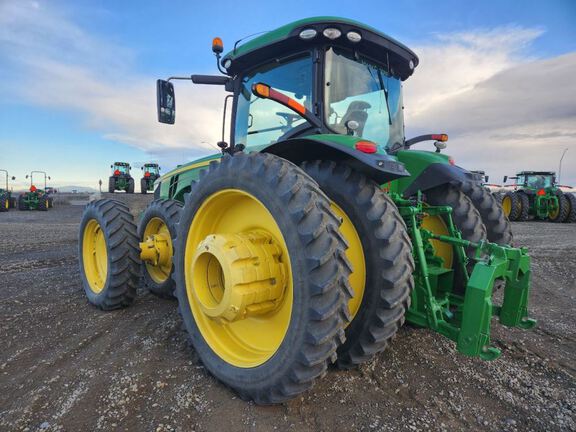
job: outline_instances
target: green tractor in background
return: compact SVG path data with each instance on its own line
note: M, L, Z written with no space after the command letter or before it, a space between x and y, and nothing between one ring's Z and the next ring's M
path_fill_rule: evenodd
M405 140L401 83L412 75L419 59L410 49L390 37L359 22L333 17L319 17L297 21L238 45L222 58L222 40L215 38L212 46L221 75L180 77L157 81L158 121L172 125L175 120L175 94L171 80L186 79L196 84L220 85L229 93L224 102L224 127L228 103L232 105L229 137L217 143L223 152L182 165L161 177L154 192L155 198L136 225L127 205L116 200L99 200L88 204L82 217L79 244L81 278L89 302L106 311L130 305L135 297L142 273L145 287L160 297L177 296L179 310L194 347L205 368L244 398L260 404L282 403L309 389L333 361L340 368L353 368L385 350L405 321L437 332L454 341L459 353L492 361L502 353L490 341L491 318L496 317L503 326L528 329L536 325L526 311L530 288L530 259L525 249L512 247L512 231L501 207L473 174L457 166L452 158L442 153L448 138L445 134L424 135ZM433 140L436 151L412 150L414 144ZM493 288L503 286L501 301L492 300Z
M26 175L26 179L30 178L30 186L29 191L20 194L18 198L18 206L19 210L35 210L46 211L53 206L53 199L46 192L47 184L47 180L51 180L51 177L47 175L47 173L43 171L31 171L30 175ZM39 189L34 185L33 176L35 174L42 174L44 178L44 189Z
M502 198L502 206L507 217L512 221L527 221L532 217L538 220L548 220L554 222L576 222L576 196L570 193L564 194L556 185L556 173L549 171L521 171L514 177L504 176L504 184L509 179L517 180L513 191L506 192Z
M158 164L154 163L147 163L140 168L143 172L143 176L140 181L141 194L145 194L149 191L154 191L154 183L160 176L160 168Z
M0 172L3 172L5 175L5 188L0 188L0 212L5 212L12 208L16 208L16 198L12 196L12 192L9 186L9 174L7 170L0 169ZM13 175L10 179L14 180L16 179Z
M130 174L131 167L129 163L123 162L113 162L115 163L109 167L112 169L112 174L109 178L108 192L113 193L117 190L124 191L131 194L134 193L134 180Z

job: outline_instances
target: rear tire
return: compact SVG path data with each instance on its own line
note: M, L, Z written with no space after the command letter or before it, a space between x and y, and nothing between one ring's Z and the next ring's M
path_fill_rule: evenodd
M114 193L116 189L116 180L113 176L109 178L109 182L108 191L110 193Z
M343 327L348 317L347 304L351 294L348 282L350 271L345 255L345 242L338 231L339 221L330 209L329 202L316 183L299 168L286 160L270 154L258 153L246 154L238 153L233 156L223 156L220 163L213 162L191 186L191 192L186 195L178 226L175 248L174 273L179 310L196 352L207 369L220 380L237 391L242 399L252 399L258 404L280 403L295 397L310 388L316 379L324 375L330 362L336 361L336 348L343 342L344 332ZM196 291L190 270L185 264L190 256L185 250L198 250L196 239L214 231L217 235L230 227L214 217L221 202L226 202L226 209L233 214L244 214L243 210L257 208L261 218L236 219L230 223L255 229L272 222L280 234L284 260L291 263L286 271L291 273L292 284L287 289L291 296L284 294L281 305L290 302L289 314L279 316L287 326L277 345L264 353L272 356L265 360L248 348L240 352L234 343L240 337L249 337L244 333L246 328L265 334L272 331L269 324L278 317L274 311L258 320L242 321L240 328L227 324L225 332L235 332L236 338L225 345L229 355L224 355L219 347L224 341L217 333L212 336L201 331L219 324L211 321L198 310L199 304L187 291ZM236 359L244 352L252 366L246 368L227 360L227 356ZM232 197L229 203L225 197Z
M460 232L463 239L476 243L478 243L487 239L487 232L481 218L480 214L470 199L459 189L449 184L445 184L432 189L425 192L428 203L435 206L448 206L452 207L452 219L455 226ZM461 271L460 267L455 258L453 267L454 269L454 282L455 292L462 293L465 287L465 278ZM465 249L466 255L471 259L476 251L472 248ZM474 260L470 260L468 264L468 273L471 272L475 264Z
M520 215L521 209L521 204L520 199L517 194L517 193L513 191L509 191L504 194L502 198L502 206L505 216L507 216L509 221L516 221Z
M412 274L414 270L412 247L404 222L393 202L373 181L344 165L339 165L330 161L304 162L302 167L319 185L322 190L345 214L353 226L361 243L360 248L365 261L364 274L364 285L359 287L352 286L362 298L350 324L345 328L346 342L338 348L337 367L344 369L349 369L370 360L376 354L385 350L404 322L406 312L410 303L410 294L414 285ZM349 248L354 244L352 239L346 238ZM347 256L353 264L354 272L354 258Z
M570 210L570 204L567 199L563 193L559 193L557 194L559 209L557 215L551 215L549 212L549 220L556 223L564 222L568 217Z
M25 196L24 195L20 195L18 198L18 209L24 211L29 210L29 207L25 200Z
M10 199L10 208L14 209L17 208L18 203L17 202L17 198L11 196Z
M522 192L516 192L517 195L519 199L520 205L519 204L520 210L519 214L516 220L521 221L528 221L529 217L530 204L530 200L527 194Z
M0 212L6 212L9 210L10 206L10 200L7 194L4 194L0 195Z
M111 310L125 307L131 304L136 296L136 292L139 281L139 268L140 264L138 238L133 217L126 205L118 201L109 199L102 199L87 204L81 219L79 241L80 271L84 289L90 303L103 310ZM105 252L98 253L96 246L98 237L103 238L105 242ZM94 273L98 277L91 277ZM95 273L89 270L94 269Z
M564 195L568 203L568 212L566 217L563 222L568 223L575 223L576 221L576 195L572 193L566 193Z
M173 200L161 200L154 200L145 210L141 217L138 227L138 236L140 243L145 240L146 229L149 223L154 219L160 219L168 230L172 241L172 245L176 235L176 228L180 217L180 213L182 206L180 202ZM143 262L141 267L143 282L144 286L152 293L162 298L175 298L174 291L175 286L172 278L173 270L173 248L172 253L170 269L165 280L159 280L158 276L155 272L153 277L149 271L150 264Z
M513 236L510 223L506 218L502 208L495 196L482 186L477 184L468 182L462 185L462 190L472 202L480 214L483 223L487 232L487 239L491 242L501 245L511 245L513 242Z
M37 210L43 211L47 211L49 207L49 202L47 197L46 196L42 196L38 198L38 201Z
M142 194L146 194L147 192L147 182L144 178L140 180L141 195Z
M129 178L126 192L133 195L135 187L134 180L133 178Z

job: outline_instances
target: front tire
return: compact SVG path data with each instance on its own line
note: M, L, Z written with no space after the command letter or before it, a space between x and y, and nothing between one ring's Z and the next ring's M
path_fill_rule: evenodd
M405 313L408 309L414 282L412 275L414 268L411 243L403 220L391 199L372 181L346 166L329 161L304 162L302 167L319 185L335 205L335 213L344 219L340 229L348 243L347 258L352 263L353 271L350 280L354 295L349 304L352 320L345 330L346 342L338 348L337 367L348 369L370 360L375 354L384 351L404 322Z
M470 199L459 189L449 184L445 184L429 190L425 191L427 203L436 206L448 206L452 208L452 219L455 226L460 232L463 239L470 241L474 243L479 243L487 239L487 232L481 218L480 214ZM465 279L460 266L454 259L453 268L454 270L455 292L463 293L465 286ZM466 248L465 251L468 258L473 258L475 252L474 248ZM470 274L475 264L474 260L470 259L467 269Z
M220 380L237 391L243 399L251 399L260 404L280 403L296 396L311 387L316 379L324 374L329 363L335 360L337 347L343 342L348 300L351 294L348 284L350 269L345 257L345 243L338 230L338 220L331 211L328 200L313 180L292 163L273 155L257 153L249 154L238 153L233 156L224 156L220 163L212 162L191 185L191 192L186 195L177 231L174 276L180 312L196 352L207 369ZM270 286L266 292L259 290L247 308L226 307L227 299L239 294L234 284L241 276L233 270L246 265L249 271L255 263L263 271L273 270L279 277L258 281L258 287ZM226 244L235 245L235 249L268 251L270 258L245 252L240 255L230 255L231 249ZM264 308L264 303L253 303L274 293L278 294L278 288L282 288L280 296L267 303L272 309ZM255 270L241 273L250 281L261 273ZM219 315L211 319L213 310L218 310ZM268 265L264 268L258 265L264 261ZM230 318L227 313L242 315ZM233 278L218 275L231 274Z
M487 239L491 242L501 245L510 245L514 242L510 222L507 220L503 210L496 197L484 187L474 183L469 182L462 185L462 190L465 194L472 202L480 214L483 223L487 232Z

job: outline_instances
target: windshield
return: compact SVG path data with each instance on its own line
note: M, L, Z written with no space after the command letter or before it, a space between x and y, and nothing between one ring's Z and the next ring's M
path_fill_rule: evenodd
M325 115L328 126L337 133L359 136L377 143L387 148L403 143L404 139L401 86L400 80L389 75L385 68L362 58L356 59L352 54L330 47L326 53L325 80Z
M533 188L549 188L553 186L553 180L552 176L546 175L531 175L524 177L523 183L527 186Z
M313 66L310 54L306 56L280 63L273 62L244 77L242 81L237 104L235 130L235 144L242 144L249 146L271 144L286 138L293 133L296 128L306 129L309 125L307 121L289 108L283 106L272 100L259 98L251 93L252 85L259 82L265 83L276 90L297 101L310 110L312 106L312 86Z
M159 172L158 167L154 166L145 166L144 169L145 172L150 172L152 174L158 174Z
M115 165L114 168L115 172L116 170L119 171L121 173L125 174L129 173L129 169L128 166L119 165Z

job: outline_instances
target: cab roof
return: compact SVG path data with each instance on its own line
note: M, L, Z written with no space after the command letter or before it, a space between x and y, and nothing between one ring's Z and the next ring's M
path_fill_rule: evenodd
M290 23L261 35L242 44L236 43L233 50L227 53L222 60L222 64L231 75L235 75L260 64L309 47L325 45L344 47L356 49L366 56L374 59L385 64L389 62L392 72L403 80L407 79L413 72L419 61L415 53L407 47L389 36L371 27L356 21L343 18L326 16L307 18ZM340 37L332 40L324 36L323 31L327 28L335 28L341 31ZM318 33L312 38L305 40L299 37L302 30L313 29ZM360 42L352 42L347 38L347 34L352 31L361 34Z
M555 172L547 171L522 171L518 173L517 176L526 175L551 175L555 176Z
M123 162L114 162L114 165L123 166L129 166L129 163Z

